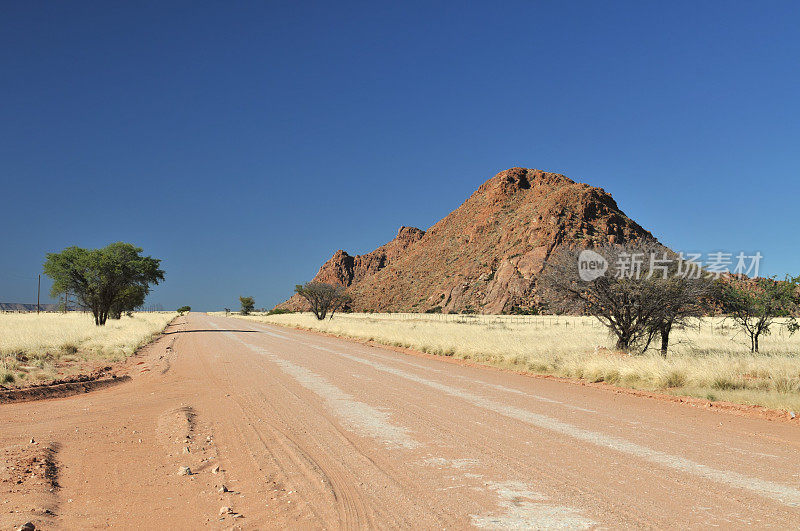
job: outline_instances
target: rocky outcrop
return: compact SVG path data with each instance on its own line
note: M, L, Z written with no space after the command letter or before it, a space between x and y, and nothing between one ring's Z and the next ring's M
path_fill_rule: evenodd
M396 238L371 253L355 256L339 251L321 267L314 280L345 285L354 298L353 310L425 312L426 311L500 313L533 307L539 302L536 292L536 280L548 256L561 246L627 242L640 239L656 241L652 235L624 214L610 195L602 189L575 182L563 175L525 168L513 168L499 173L479 187L462 205L425 232L411 227L401 227ZM301 300L293 298L279 306L294 309L304 308Z
M320 268L313 281L340 285L348 287L355 283L360 282L371 275L379 271L398 258L405 250L409 246L418 241L424 236L425 232L417 228L401 226L395 239L367 254L352 256L343 250L339 250ZM294 310L306 310L306 302L295 294L288 300L276 307L279 308Z

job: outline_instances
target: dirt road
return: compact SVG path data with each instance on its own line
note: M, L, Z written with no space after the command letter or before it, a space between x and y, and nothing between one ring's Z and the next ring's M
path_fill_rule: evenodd
M800 429L790 424L742 417L488 369L466 367L303 332L192 313L170 329L163 339L131 362L132 382L75 397L0 406L0 446L4 459L1 469L0 530L30 521L41 527L200 528L356 527L461 528L729 527L800 527Z

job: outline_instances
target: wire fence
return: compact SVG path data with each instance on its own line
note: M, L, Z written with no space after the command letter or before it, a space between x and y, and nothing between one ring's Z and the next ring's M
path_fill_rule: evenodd
M568 328L607 328L597 319L590 316L542 315L513 315L410 313L347 313L339 315L354 319L358 319L378 321L397 321L440 322L471 325L502 325L525 326L547 328L559 327ZM684 327L688 332L707 333L718 335L729 335L736 334L742 330L732 319L722 316L694 318L687 321ZM782 337L789 337L787 326L789 321L785 319L775 319L774 333Z

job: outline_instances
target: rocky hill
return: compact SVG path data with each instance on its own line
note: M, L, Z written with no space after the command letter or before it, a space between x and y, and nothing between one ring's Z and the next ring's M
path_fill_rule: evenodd
M412 227L401 227L396 238L368 254L352 256L341 249L322 266L314 280L346 285L354 300L353 309L357 311L423 311L502 313L529 309L537 304L536 280L546 258L560 246L626 242L639 239L656 240L651 234L625 215L610 195L602 189L575 182L562 175L533 169L511 168L490 178L460 206L426 232ZM294 297L278 307L296 310L305 308L302 300Z

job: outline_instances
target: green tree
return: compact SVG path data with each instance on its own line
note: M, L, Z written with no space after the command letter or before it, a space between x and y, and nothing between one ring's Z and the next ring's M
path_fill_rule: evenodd
M724 312L743 330L749 335L751 346L751 352L759 352L759 336L770 334L771 327L777 318L788 318L788 329L791 334L798 329L797 321L794 317L800 308L797 290L800 277L792 279L788 277L783 281L779 281L773 278L758 278L752 281L730 280L722 283L720 287L720 298Z
M115 319L120 319L123 313L131 313L138 307L143 306L149 290L139 285L132 285L122 290L113 304L108 318Z
M180 315L182 315L191 311L191 307L187 305L186 305L178 308L177 311Z
M255 304L254 298L249 296L240 296L239 298L241 306L241 315L248 315L254 310Z
M309 282L302 285L296 285L295 292L308 301L314 314L318 320L323 320L330 313L331 320L336 311L350 303L352 299L346 292L343 286L317 282Z
M151 285L156 285L164 279L164 271L160 269L160 260L147 256L141 256L142 249L129 243L117 242L100 249L85 249L78 247L69 247L58 253L47 253L43 272L53 280L51 296L56 297L66 292L72 293L80 305L91 311L98 326L104 325L109 317L119 315L124 311L129 311L141 304L148 293Z

